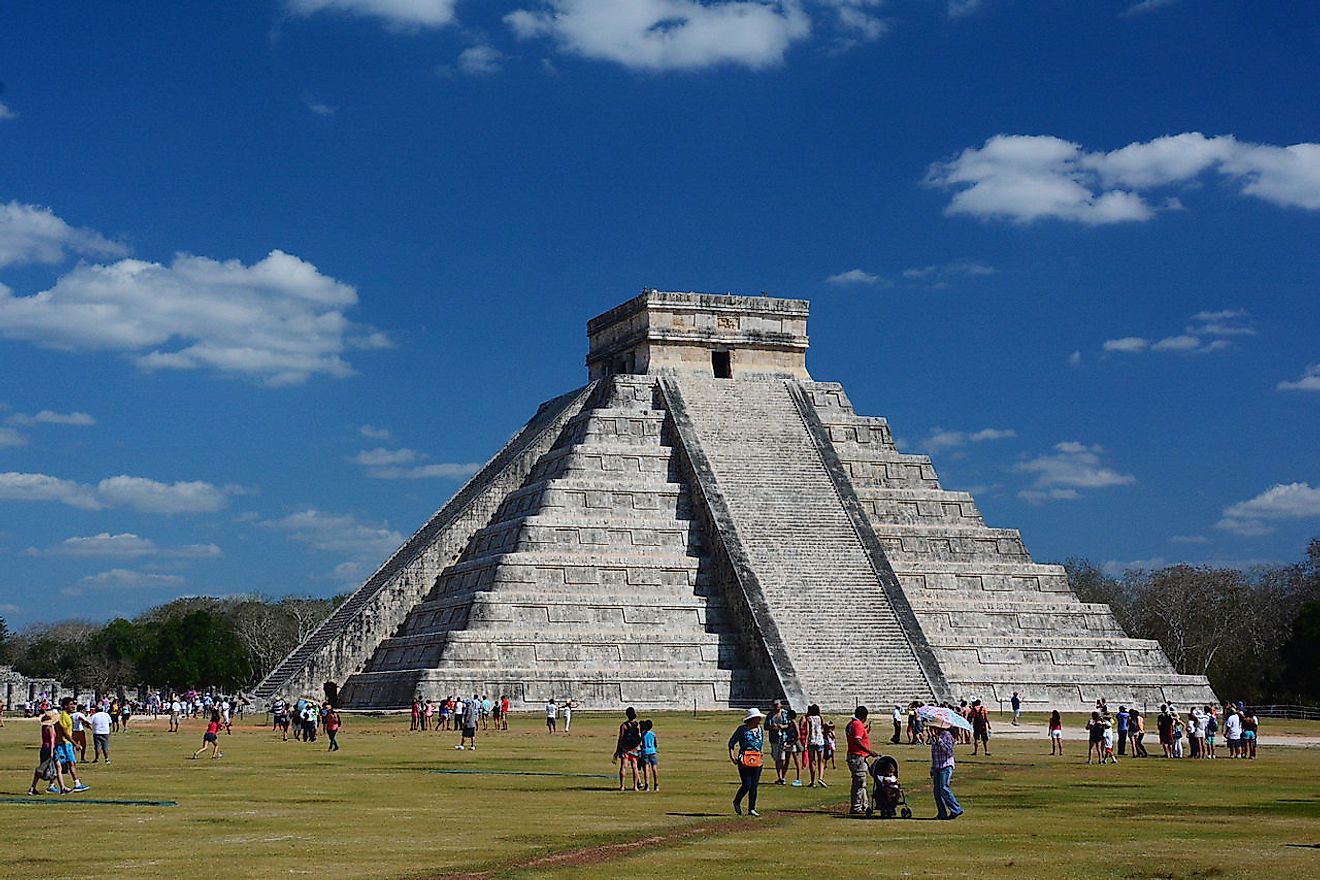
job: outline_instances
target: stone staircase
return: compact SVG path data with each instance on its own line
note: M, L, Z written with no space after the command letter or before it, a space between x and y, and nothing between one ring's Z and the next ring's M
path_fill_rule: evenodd
M719 595L706 568L701 530L691 519L688 492L678 480L665 430L665 412L652 408L653 378L623 376L603 380L602 399L566 424L558 442L535 462L522 485L508 494L490 522L471 537L459 558L442 571L427 595L344 688L348 703L375 706L406 705L416 693L432 699L463 693L508 694L514 705L538 705L547 698L572 698L587 707L715 708L760 701Z
M1168 700L1184 703L1215 700L1204 677L1177 675L1156 642L1128 638L1107 606L1080 602L1073 593L1061 566L1034 564L1017 530L989 528L968 493L943 490L928 456L899 453L884 419L858 417L837 383L804 383L871 524L954 693L958 697L1006 700L1017 690L1031 706L1072 707L1092 705L1097 698L1157 705Z
M861 701L879 705L933 696L934 687L925 675L861 539L843 504L799 411L785 379L705 379L686 375L665 380L678 388L684 410L713 473L714 486L731 515L733 528L760 586L806 700L841 710Z

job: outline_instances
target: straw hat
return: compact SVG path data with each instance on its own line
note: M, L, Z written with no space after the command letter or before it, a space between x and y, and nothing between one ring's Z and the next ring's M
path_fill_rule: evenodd
M758 708L752 707L745 715L743 721L746 722L755 719L759 719L764 717L762 712Z

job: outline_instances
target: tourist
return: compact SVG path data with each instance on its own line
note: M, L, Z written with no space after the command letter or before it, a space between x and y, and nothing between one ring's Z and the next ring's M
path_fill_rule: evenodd
M273 721L273 727L282 731L282 741L287 743L289 734L290 722L290 708L288 702L282 698L277 698L272 705Z
M41 794L38 787L43 780L48 780L59 794L67 794L72 790L66 785L60 763L55 754L57 733L55 729L58 724L58 715L54 711L48 710L40 715L39 730L40 740L39 763L34 772L32 782L28 792L31 797Z
M903 721L903 709L899 704L895 704L891 714L893 729L893 734L890 740L891 744L899 744L901 740Z
M775 700L772 705L772 711L766 722L768 736L770 741L772 760L774 764L776 775L775 784L785 786L788 763L788 758L784 751L784 731L788 723L788 714L781 701Z
M745 715L742 723L728 740L729 758L739 769L740 785L733 801L735 814L742 815L741 802L746 796L749 816L759 817L756 807L759 782L762 770L764 733L761 727L763 716L759 709L752 708Z
M71 711L75 708L73 697L65 697L60 702L60 710L57 717L55 731L55 757L61 766L61 770L69 775L73 783L72 791L83 791L88 788L79 779L76 768L77 760L72 732L73 726ZM53 786L48 791L60 791Z
M949 729L943 726L934 728L931 740L931 773L938 820L952 820L958 818L964 812L953 793L950 786L955 766L954 737Z
M1204 741L1205 756L1209 759L1216 759L1216 736L1218 729L1218 720L1212 711L1210 706L1204 706L1205 728L1205 743Z
M835 724L831 721L827 721L824 726L825 732L825 749L822 763L822 767L827 764L831 770L836 770L835 757L837 747L835 729Z
M1011 726L1020 726L1021 702L1019 692L1013 691L1011 698L1012 719Z
M1184 753L1183 748L1183 738L1185 733L1185 729L1181 720L1175 714L1172 721L1171 742L1171 757L1177 759L1181 759Z
M808 787L828 787L824 779L825 726L818 705L812 704L808 709L805 718L807 732L805 738L807 761L810 781ZM901 726L901 707L895 706L899 719L895 721L896 728L895 737L898 737Z
M488 695L483 695L481 702L481 728L484 732L489 730L489 722L493 707L493 703Z
M630 769L632 778L632 790L639 791L638 762L640 755L641 731L634 708L630 706L625 711L626 719L620 725L613 758L619 762L619 791L625 791L625 771Z
M1241 757L1243 724L1242 719L1233 705L1226 705L1224 709L1224 728L1229 750L1229 758Z
M83 711L84 707L79 704L71 715L72 725L72 737L74 745L78 752L78 761L86 763L85 753L87 745L87 729L89 718Z
M972 706L973 746L973 754L975 757L979 746L986 756L991 756L988 747L988 741L991 735L991 725L986 707L978 699L973 701Z
M845 729L847 748L847 763L851 776L850 812L853 816L866 815L869 807L867 787L868 777L868 766L866 761L867 757L878 757L878 754L871 750L869 742L869 732L866 725L868 711L865 706L857 706L854 716L848 723Z
M564 702L563 706L564 726L564 733L570 735L573 711L577 706L576 701L570 698Z
M1059 711L1056 708L1052 713L1049 721L1048 734L1051 744L1051 755L1063 756L1062 747L1062 729L1061 716Z
M1145 726L1145 715L1134 707L1129 712L1129 733L1134 757L1141 758L1148 757L1148 753L1144 746Z
M209 747L212 749L211 759L217 759L223 756L219 751L218 740L218 735L221 724L221 716L218 709L213 708L205 730L202 745L190 758L195 759Z
M546 725L548 733L552 734L556 733L558 707L554 698L549 698L545 706Z
M227 735L232 735L232 704L226 696L221 703L221 709L222 725Z
M645 790L649 789L653 792L659 792L658 775L658 753L656 735L653 729L652 721L648 719L642 721L640 727L641 734L640 755L641 789Z
M183 707L177 695L172 695L169 710L168 732L179 733L180 719L183 711Z
M1157 730L1164 757L1169 758L1173 757L1172 750L1172 743L1173 719L1167 704L1161 704L1160 713L1157 719Z
M339 714L328 701L322 705L323 726L330 742L327 751L338 751L340 747L337 741L337 734L341 726L341 719Z
M502 695L500 699L501 709L501 730L506 731L509 729L508 724L509 711L510 707L508 695Z
M785 779L787 774L787 764L791 763L795 778L791 785L801 788L801 768L802 748L796 711L788 709L786 713L787 717L787 723L782 732L782 748L786 762Z
M1107 761L1114 764L1119 763L1115 754L1115 732L1112 722L1106 718L1103 725L1102 738L1104 748L1105 760L1102 760L1102 764Z
M480 717L480 699L475 693L470 700L463 700L462 707L460 743L456 746L456 750L465 750L465 741L468 749L475 750L475 737Z
M410 732L421 730L421 704L418 697L414 697L411 703L410 716ZM295 731L295 738L298 736Z
M1243 756L1254 760L1257 755L1257 739L1259 720L1253 711L1245 711L1242 721L1242 742L1241 749Z
M94 749L93 764L102 759L107 766L111 763L109 755L109 742L112 725L112 718L103 706L90 716L89 723L93 737Z
M1088 733L1088 744L1087 765L1091 764L1093 755L1100 763L1104 763L1103 747L1104 735L1103 737L1105 723L1102 718L1100 713L1097 709L1092 714L1085 727Z
M1119 710L1116 716L1116 729L1117 751L1117 755L1126 755L1126 747L1129 736L1129 727L1131 719L1131 714L1125 705L1120 705Z
M503 712L502 701L497 697L492 703L492 716L494 729L498 731L502 730L501 725Z
M419 732L425 732L431 729L433 725L433 720L435 713L435 706L432 700L425 700L419 716Z
M120 721L122 730L126 732L131 715L131 706L129 701L125 700L120 707Z
M1186 727L1190 752L1193 759L1203 759L1203 739L1204 735L1203 718L1198 708L1193 706L1187 716Z
M907 715L907 741L909 745L915 744L917 741L918 721L916 711L918 703L914 701L908 704L906 715Z

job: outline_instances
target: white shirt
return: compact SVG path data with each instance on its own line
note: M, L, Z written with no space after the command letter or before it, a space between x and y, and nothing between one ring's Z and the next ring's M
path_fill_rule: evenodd
M901 708L896 706L892 711L892 718L893 722L902 724L901 723L904 717Z
M1228 739L1239 739L1242 732L1242 722L1240 717L1236 714L1230 714L1224 721L1225 732Z
M172 714L180 714L182 711L182 704L178 701L173 701L170 706L170 710Z
M76 711L71 715L72 727L72 733L82 732L84 724L89 721L88 717L81 711Z
M547 703L545 707L546 717L551 719L557 717L558 711L558 706L553 703Z
M111 731L112 719L108 712L102 710L93 714L89 720L94 735L108 735Z

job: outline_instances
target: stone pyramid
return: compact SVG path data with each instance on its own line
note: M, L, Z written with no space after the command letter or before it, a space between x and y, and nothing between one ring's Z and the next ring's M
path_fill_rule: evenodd
M1001 700L1020 690L1030 705L1080 709L1101 697L1140 704L1214 700L1205 677L1178 675L1155 642L1127 638L1107 606L1079 602L1059 566L1034 564L1015 530L986 527L970 494L942 489L928 456L899 453L884 419L857 416L839 384L812 381L805 368L807 302L650 290L589 322L588 386L547 402L495 457L257 687L256 697L320 692L324 682L335 681L348 707L389 708L452 694L508 694L515 706L572 697L588 708L762 706L775 697L836 709L935 698Z

